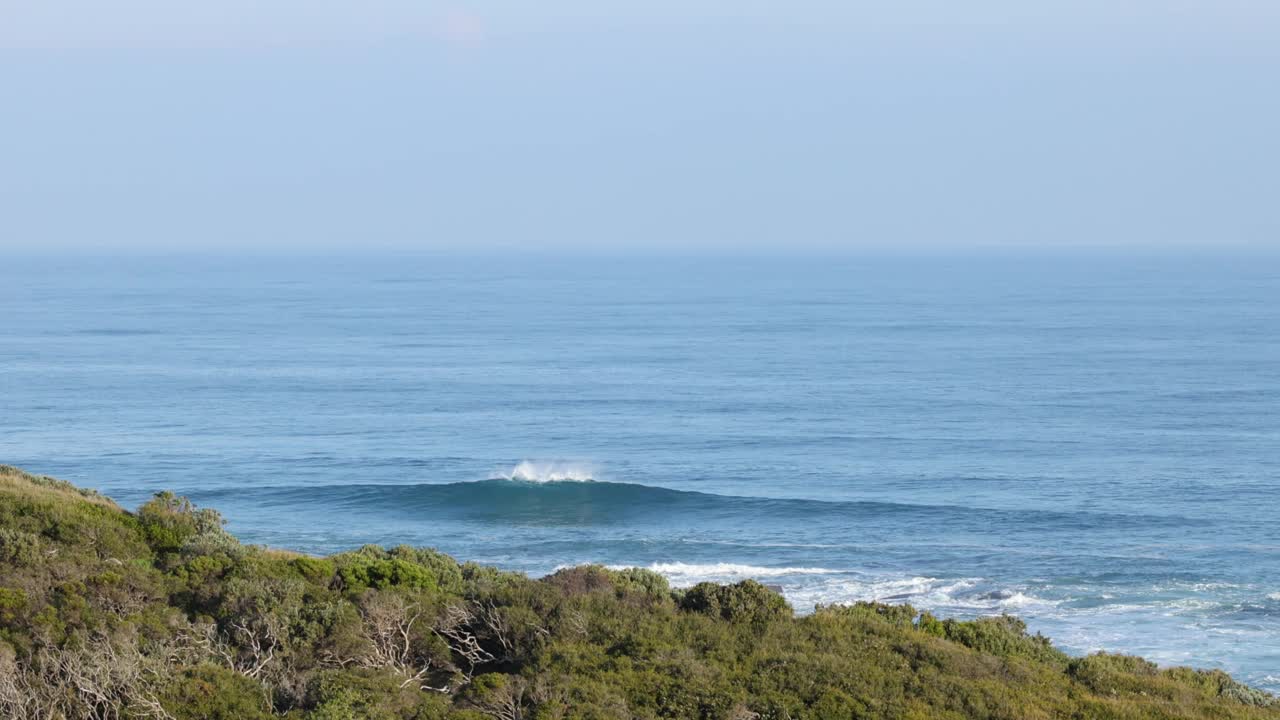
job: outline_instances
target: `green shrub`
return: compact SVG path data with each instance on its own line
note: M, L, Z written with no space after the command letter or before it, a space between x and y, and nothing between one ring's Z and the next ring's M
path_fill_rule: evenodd
M1154 663L1138 657L1104 653L1098 653L1089 656L1070 660L1067 669L1067 674L1096 691L1104 693L1112 693L1122 686L1129 686L1136 677L1155 677L1160 670Z
M622 592L644 597L654 602L669 602L671 595L671 590L668 580L660 574L644 568L625 568L625 569L609 571L615 586Z
M28 601L26 593L20 589L0 587L0 624L9 625L16 623L22 613L27 609Z
M893 605L875 602L857 602L850 605L820 606L815 611L819 613L838 614L856 618L865 618L883 621L900 628L907 628L914 627L917 615L916 611L911 605Z
M563 568L542 579L543 582L556 588L566 596L572 597L601 592L613 594L616 590L613 575L601 565L585 565L571 568Z
M366 670L346 671L325 670L312 677L306 691L306 703L311 709L306 715L307 720L397 720L404 717L413 720L432 720L445 717L449 706L448 698L438 693L423 692L420 687L412 685L404 686L402 680L383 674Z
M1195 671L1210 677L1217 686L1219 695L1227 700L1245 705L1260 707L1280 707L1280 699L1270 694L1238 682L1225 673L1218 671L1207 672L1203 671Z
M928 612L922 612L916 622L916 628L922 632L937 637L946 637L946 627L944 622Z
M362 556L354 556L351 561L339 565L337 574L344 587L352 591L358 591L370 588L383 589L394 587L402 587L416 589L438 589L437 577L430 569L402 559L369 559Z
M0 563L7 563L18 566L31 566L40 561L40 540L36 534L13 528L0 528Z
M982 618L972 621L958 621L949 619L942 622L944 637L978 651L1001 657L1022 656L1056 664L1066 664L1068 656L1054 648L1048 639L1040 635L1028 635L1023 621L1013 616L1002 615L997 617Z
M154 498L139 508L137 515L148 543L155 552L178 552L188 540L193 538L200 532L202 524L190 500L166 491L155 494Z
M684 593L680 601L680 609L712 616L734 623L768 624L791 616L792 610L781 595L753 580L746 580L736 584L727 586L710 583L701 583L690 588Z
M333 561L325 558L300 557L291 561L302 577L309 582L326 585L335 574L336 566Z
M202 664L182 671L167 684L161 698L164 707L178 720L266 720L272 717L262 686L250 679L228 669L211 664Z

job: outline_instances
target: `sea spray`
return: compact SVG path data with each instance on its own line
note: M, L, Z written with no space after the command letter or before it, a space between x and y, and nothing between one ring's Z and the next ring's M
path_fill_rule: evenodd
M525 460L519 463L508 471L494 473L490 479L499 479L526 482L584 482L593 481L597 473L590 464L571 462L537 462Z

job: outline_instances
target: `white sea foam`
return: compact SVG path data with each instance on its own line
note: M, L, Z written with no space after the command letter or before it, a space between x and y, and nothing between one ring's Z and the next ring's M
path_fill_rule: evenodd
M982 615L1027 610L1046 610L1058 604L1018 589L985 589L992 587L980 578L944 579L925 577L904 578L841 578L802 584L794 588L785 587L783 592L797 609L804 610L819 604L847 604L866 601L913 605L919 609L964 616Z
M646 568L664 575L674 587L688 587L701 582L735 582L745 579L770 580L780 585L784 595L802 613L817 605L846 604L862 601L874 601L898 604L909 603L919 608L974 615L998 613L1031 608L1048 608L1055 604L1018 589L994 589L980 578L941 579L927 576L877 577L854 571L817 567L778 567L725 563L704 564L667 562L649 564ZM632 566L610 566L617 569Z
M820 604L847 604L863 601L872 601L892 603L910 603L925 607L956 605L958 595L974 588L978 583L976 579L943 580L931 577L915 576L892 578L858 577L841 577L802 583L795 587L785 588L785 594L797 608L805 609Z
M1044 603L1042 599L1020 592L1015 592L999 600L1000 607L1011 609L1026 607Z
M667 577L670 582L677 587L688 586L707 581L719 582L734 581L751 578L774 578L792 576L840 574L841 570L813 567L770 567L728 563L700 564L691 564L679 562L653 563L646 568ZM614 570L629 566L613 566Z
M1267 599L1273 600L1280 601L1280 592L1274 592L1276 593L1271 593L1267 595Z
M583 482L592 481L596 473L590 465L579 463L522 461L507 472L495 472L490 479L501 479L528 482Z

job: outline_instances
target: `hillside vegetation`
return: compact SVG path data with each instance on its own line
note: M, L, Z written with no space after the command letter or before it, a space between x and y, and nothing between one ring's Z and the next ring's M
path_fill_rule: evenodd
M1067 656L1010 616L963 622L935 618L908 607L873 604L824 608L798 618L781 597L755 582L674 590L656 573L582 566L535 579L453 559L430 549L369 547L321 558L241 544L225 532L219 514L164 492L131 514L104 497L60 481L0 466L0 716L7 719L170 718L174 720L296 718L300 720L701 718L706 720L878 718L924 719L1280 718L1280 703L1217 672L1159 668L1141 659L1119 655Z

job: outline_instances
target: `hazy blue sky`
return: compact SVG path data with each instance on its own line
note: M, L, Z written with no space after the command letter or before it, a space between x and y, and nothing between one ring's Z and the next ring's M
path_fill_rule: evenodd
M287 0L0 0L0 247L12 250L169 248L617 249L621 248L818 250L1048 245L1262 247L1280 245L1280 3L1275 0L1085 0L711 1L479 0L475 2Z

